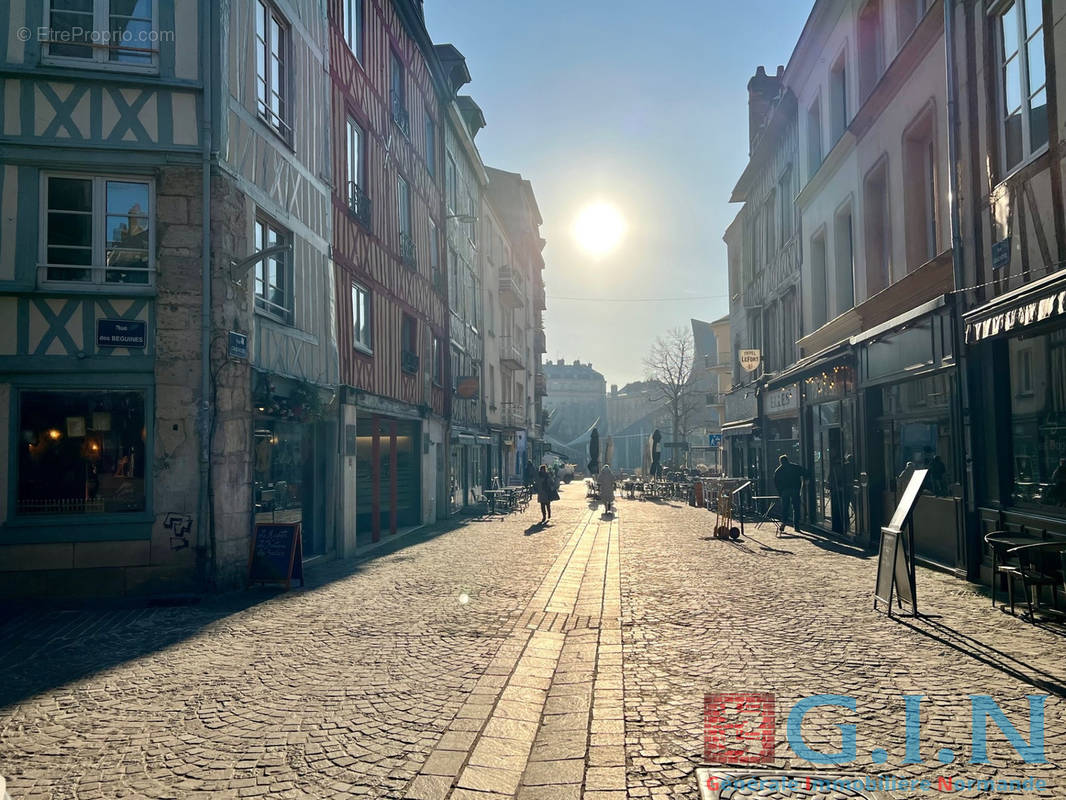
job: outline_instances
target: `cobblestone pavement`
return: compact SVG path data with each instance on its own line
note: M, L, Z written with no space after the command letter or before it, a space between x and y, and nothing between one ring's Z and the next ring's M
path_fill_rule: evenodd
M809 746L828 753L842 750L841 722L857 725L857 761L839 769L852 773L928 778L936 785L937 777L994 778L1037 776L1053 787L1042 797L1066 798L1066 629L1040 629L992 608L989 598L970 583L919 567L916 586L920 612L938 617L923 621L893 620L871 608L876 558L818 538L788 534L779 539L767 525L737 543L709 539L713 514L678 504L626 501L620 507L627 770L630 797L698 797L693 771L703 760L703 701L708 692L770 693L777 697L775 766L809 776L812 766L793 755L785 738L787 713L800 698L821 693L855 696L857 713L834 708L810 712L802 728ZM991 722L988 727L988 765L971 764L971 694L989 694L1028 740L1028 694L1050 694L1046 706L1046 764L1025 764ZM921 694L921 764L901 765L905 749L904 694ZM955 763L944 767L936 758L941 747L955 751ZM953 794L994 798L1020 795L976 790ZM887 763L874 763L870 753L878 747L888 751ZM939 796L933 791L890 793L892 797ZM762 796L827 797L826 793L779 795Z
M721 691L774 693L778 707L775 768L806 776L811 766L793 756L784 737L784 715L802 695L854 694L858 712L812 711L803 729L808 744L824 751L840 749L839 722L856 722L859 759L848 772L918 776L1040 776L1055 788L1043 797L1066 797L1066 726L1062 696L1046 701L1048 765L1025 765L990 724L990 765L970 765L970 694L991 694L1027 738L1027 694L1064 691L1066 638L991 610L988 598L953 578L919 571L919 602L936 619L915 623L890 620L870 609L875 560L823 541L756 531L743 543L708 542L709 512L664 502L621 501L617 517L600 514L577 485L566 487L549 528L534 527L539 512L414 534L394 550L361 561L321 565L311 570L307 589L280 594L253 589L190 607L20 614L0 624L0 767L13 798L359 797L422 800L622 800L627 797L697 797L695 769L703 760L703 695ZM902 693L922 694L922 765L899 765L904 748ZM933 766L939 747L959 754L952 767ZM855 793L763 793L757 796L844 797ZM869 753L877 746L888 751L888 764L874 764Z

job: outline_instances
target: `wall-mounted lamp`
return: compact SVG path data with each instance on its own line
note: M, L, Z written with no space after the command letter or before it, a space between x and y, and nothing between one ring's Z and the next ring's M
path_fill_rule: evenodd
M470 224L478 221L478 217L470 214L455 214L453 215L448 215L445 219L446 221L451 220L455 220L464 224Z
M281 244L265 248L241 260L230 260L230 278L234 281L242 281L250 268L258 262L284 254L292 254L292 244Z

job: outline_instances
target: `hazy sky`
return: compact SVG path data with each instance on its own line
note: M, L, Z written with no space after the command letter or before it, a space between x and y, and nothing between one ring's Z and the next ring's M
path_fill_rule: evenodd
M655 336L694 317L712 321L728 312L725 229L740 208L727 200L747 160L748 142L746 83L760 64L770 71L786 63L811 7L809 0L680 0L659 4L626 0L425 0L426 24L435 43L452 43L465 55L473 81L462 89L481 105L488 124L475 139L486 164L524 174L532 183L544 221L547 303L545 318L548 358L590 361L612 384L643 378L642 360ZM609 200L624 213L629 229L619 249L598 260L587 256L574 242L570 226L582 207L595 200Z

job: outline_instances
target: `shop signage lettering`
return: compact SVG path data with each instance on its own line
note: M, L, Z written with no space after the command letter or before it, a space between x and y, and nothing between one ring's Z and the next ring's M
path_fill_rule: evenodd
M767 397L767 412L772 413L790 411L798 409L798 393L793 386L781 389L770 392Z
M1009 333L1016 328L1022 328L1066 313L1066 289L1040 299L1015 308L1003 311L985 319L968 323L966 330L966 341L971 343Z
M465 399L477 399L479 392L479 381L477 376L460 376L457 380L455 393L458 398Z
M118 347L134 349L144 349L146 345L146 322L136 320L125 320L97 319L97 348L114 348Z

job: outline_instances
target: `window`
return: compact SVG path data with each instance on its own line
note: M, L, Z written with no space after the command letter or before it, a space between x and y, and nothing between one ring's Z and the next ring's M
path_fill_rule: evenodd
M444 364L443 341L437 336L433 334L432 344L433 370L432 377L433 383L439 386L444 386Z
M827 294L827 256L825 230L822 230L812 238L811 247L811 301L812 329L816 330L827 322L828 307Z
M256 34L257 110L260 117L288 143L291 139L292 129L289 123L290 118L288 82L288 25L276 10L261 0L257 0L256 11Z
M495 366L490 364L488 368L489 372L488 391L490 408L496 409L496 394L495 389L496 385Z
M458 209L457 178L456 165L452 156L448 153L446 164L446 198L448 205L448 210L455 215Z
M366 135L362 127L349 116L346 123L347 186L349 210L364 227L370 228L372 204L367 194L366 164L365 151Z
M1045 146L1048 141L1047 95L1041 3L1036 0L1017 0L999 15L999 52L1002 104L1001 108L1003 131L1003 158L1005 170L1010 171Z
M426 168L431 177L436 178L436 155L437 141L435 124L427 109L425 124L425 156Z
M94 66L149 68L156 64L156 44L160 38L155 30L153 15L153 3L146 0L51 0L48 13L50 38L44 45L44 53L50 59L77 59L92 62ZM97 32L108 32L103 41Z
M255 305L256 309L284 323L291 323L292 319L293 295L289 268L284 253L262 260L256 263L255 291ZM256 252L277 245L289 244L290 235L272 222L258 217L255 222L254 235L254 245Z
M46 176L41 264L39 280L93 284L150 285L154 279L154 243L152 189L150 182L103 177L55 176Z
M866 298L870 297L888 286L892 282L891 251L892 244L888 184L887 158L883 158L867 175L864 181L866 279Z
M852 210L850 204L836 212L834 223L834 257L836 273L836 315L842 314L854 306L853 219Z
M363 8L363 0L344 0L343 12L344 16L343 22L345 39L349 48L358 61L363 62L363 31L364 27Z
M458 309L460 305L462 297L458 291L459 287L458 264L458 254L454 248L449 247L447 259L448 275L448 288L450 305L452 309Z
M870 0L860 13L858 20L858 43L860 103L867 99L880 79L884 68L884 49L881 7L879 0Z
M845 132L848 124L846 53L842 51L830 72L830 139L832 143L837 142Z
M397 176L397 192L399 239L400 257L407 266L413 268L417 265L415 243L412 235L411 218L410 191L409 185L403 177Z
M951 382L945 375L941 374L883 387L881 391L884 416L877 421L882 437L886 476L891 487L894 482L898 490L898 476L911 464L916 468L926 468L931 471L923 490L938 496L949 496L955 475L954 454L950 416L952 389Z
M472 218L468 225L468 237L471 242L476 245L477 241L477 211L473 195L468 191L466 195L466 213Z
M935 116L931 104L906 131L903 142L904 206L908 272L912 271L936 256L938 252L937 183L935 136Z
M782 246L792 238L794 231L794 212L792 184L792 170L790 165L784 171L779 181L777 195L779 206L779 223L781 234L781 240Z
M1017 505L1066 507L1066 438L1063 434L1062 420L1066 415L1066 335L1060 330L1048 334L1007 340L1012 385L1018 387L1011 399L1011 449L1013 458L1011 503Z
M429 250L429 259L431 276L434 281L439 281L440 273L439 253L440 247L440 241L438 228L431 218L428 220L429 240L428 246Z
M21 390L19 394L19 442L16 514L71 514L136 512L146 510L146 491L145 394L141 391L110 391L88 390L40 391Z
M418 358L417 351L418 333L417 320L412 316L404 314L401 321L401 366L403 371L407 373L416 373L418 369Z
M920 22L931 4L931 0L898 0L897 7L898 41L901 47Z
M405 75L403 60L395 51L390 50L390 97L393 120L405 136L410 136L409 116L407 109Z
M785 365L790 365L796 362L796 350L795 345L801 334L798 325L799 318L796 301L797 294L794 288L786 293L782 300L783 332L783 357Z
M765 257L767 265L770 263L777 249L776 231L775 227L776 209L776 204L775 191L771 190L769 195L765 203L765 211L763 216L765 228Z
M369 291L358 284L352 283L353 343L354 347L368 353L372 352L372 327L371 296Z
M808 180L815 175L821 165L823 157L822 128L820 100L816 100L808 110L807 119L808 169Z

